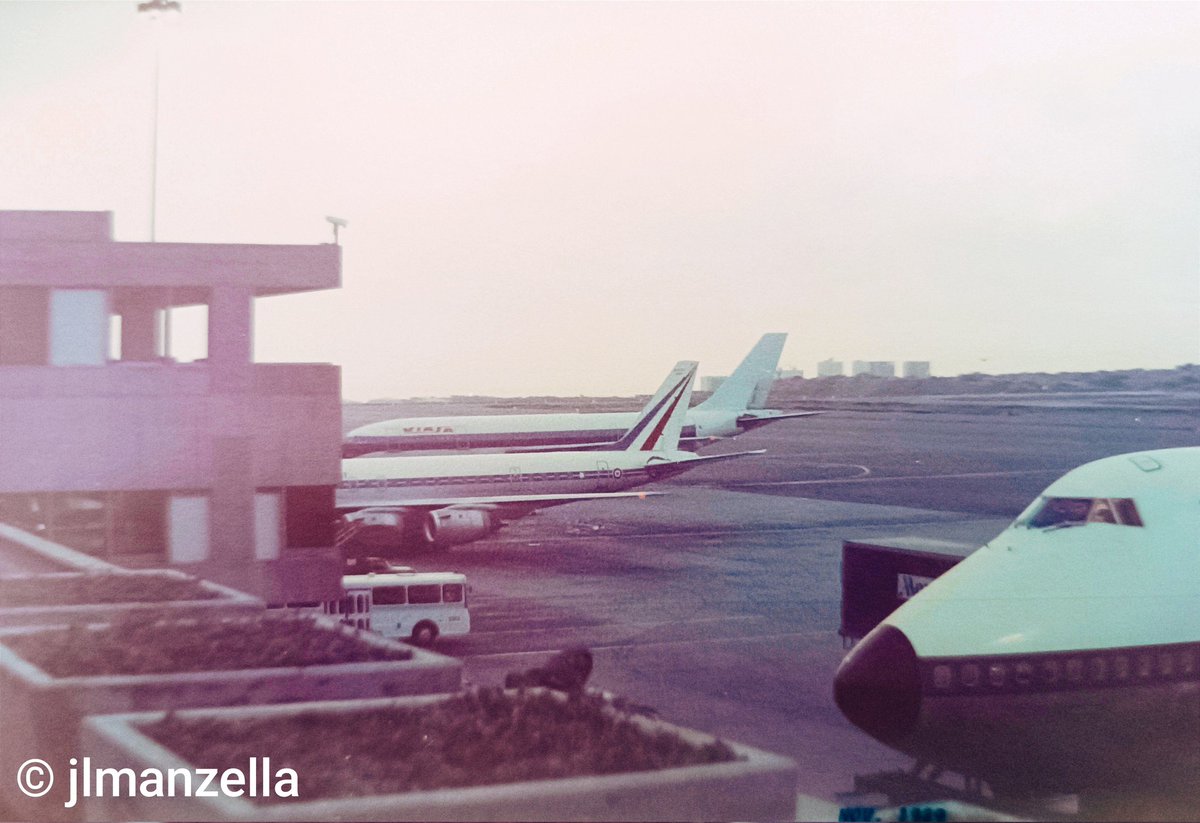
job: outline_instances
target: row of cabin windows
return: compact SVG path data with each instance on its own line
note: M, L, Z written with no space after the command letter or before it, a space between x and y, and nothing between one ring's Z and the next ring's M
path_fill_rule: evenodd
M556 472L523 474L516 472L504 475L491 475L403 478L388 478L353 480L345 480L339 485L345 489L409 487L424 486L499 483L522 481L562 481L576 479L592 479L620 476L610 469L602 469L580 472Z

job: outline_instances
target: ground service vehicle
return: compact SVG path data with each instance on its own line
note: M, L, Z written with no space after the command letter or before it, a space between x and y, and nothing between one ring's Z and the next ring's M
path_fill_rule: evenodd
M466 575L453 572L418 572L406 571L345 575L343 579L343 596L337 600L327 601L322 606L324 612L338 618L347 625L374 631L386 637L407 640L417 645L428 646L441 635L456 635L469 633L470 625L467 600L468 590Z

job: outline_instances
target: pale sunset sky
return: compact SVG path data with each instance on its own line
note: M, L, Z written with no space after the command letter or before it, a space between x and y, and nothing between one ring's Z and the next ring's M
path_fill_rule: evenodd
M460 394L631 394L651 392L677 359L699 359L702 374L726 374L764 331L790 333L781 364L814 373L818 359L931 360L935 374L1174 367L1200 358L1200 3L617 3L183 2L155 23L132 2L32 2L0 1L0 209L112 210L117 240L149 239L154 38L162 37L158 151L158 241L322 244L332 237L326 214L345 218L342 290L264 299L257 304L256 359L339 363L347 399Z

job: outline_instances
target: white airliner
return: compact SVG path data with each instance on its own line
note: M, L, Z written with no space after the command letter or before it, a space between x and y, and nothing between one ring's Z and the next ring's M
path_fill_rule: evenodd
M490 415L395 419L371 424L350 431L343 446L343 458L378 452L451 449L501 449L512 451L558 448L610 448L635 422L639 414L634 412ZM717 438L735 435L770 422L814 415L820 412L787 412L763 409L787 334L772 333L764 335L729 378L705 401L688 410L681 429L681 442L695 448Z
M918 759L1013 791L1086 792L1200 774L1200 447L1123 454L1083 465L1054 482L1007 529L887 617L843 661L834 680L835 699L846 717L877 739Z
M685 361L678 363L627 432L607 451L584 451L481 454L447 454L343 459L343 480L337 488L337 508L345 513L342 542L349 550L351 535L357 546L383 548L417 543L438 548L483 538L505 523L539 508L590 499L646 496L624 490L673 475L705 463L763 452L757 451L705 456L678 450L679 434L698 364Z

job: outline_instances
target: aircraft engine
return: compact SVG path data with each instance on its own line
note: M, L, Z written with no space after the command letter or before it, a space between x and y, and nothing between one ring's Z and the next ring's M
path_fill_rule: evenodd
M410 514L402 509L384 508L380 507L364 509L344 516L339 527L338 543L347 552L353 554L368 550L374 552L399 549L407 542L406 538L413 533L412 525L415 520Z
M444 546L464 543L479 539L497 530L501 524L493 512L482 509L458 508L447 508L429 512L424 522L423 535L427 542L434 545Z

